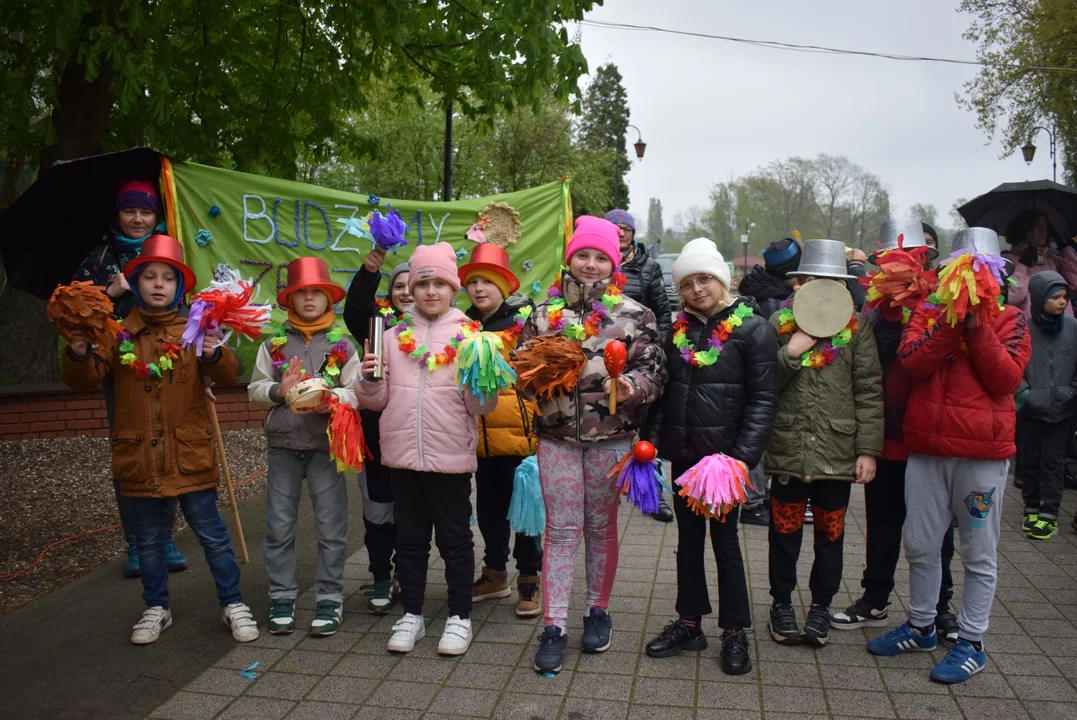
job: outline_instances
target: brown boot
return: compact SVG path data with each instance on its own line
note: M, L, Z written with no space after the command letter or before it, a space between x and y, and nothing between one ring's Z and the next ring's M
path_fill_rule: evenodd
M473 602L479 602L484 600L508 597L511 593L507 580L508 576L507 571L497 571L484 567L479 579L475 581L473 588Z
M520 576L517 583L518 597L516 608L516 613L519 618L529 618L538 616L541 612L541 585L539 576Z

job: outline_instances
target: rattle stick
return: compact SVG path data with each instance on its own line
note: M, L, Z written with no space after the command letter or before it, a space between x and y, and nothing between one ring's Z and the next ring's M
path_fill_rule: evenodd
M627 360L627 353L625 345L621 342L614 340L606 344L604 351L604 363L611 379L609 394L609 409L611 415L616 413L617 401L618 380Z

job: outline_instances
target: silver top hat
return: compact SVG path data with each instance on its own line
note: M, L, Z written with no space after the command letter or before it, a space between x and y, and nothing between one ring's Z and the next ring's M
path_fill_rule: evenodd
M979 227L972 227L958 231L953 238L951 246L952 254L966 252L997 256L1001 256L999 237L996 231L987 228ZM1005 259L1007 275L1012 275L1015 268L1011 260Z
M927 247L929 261L935 260L939 254L938 250L926 246L923 227L920 221L908 218L888 218L882 223L880 231L880 242L885 250L895 250L899 248L898 238L901 237L901 249L910 250L919 247ZM871 262L876 263L878 250L870 256Z
M807 276L819 278L848 279L854 278L847 271L845 245L839 241L827 239L811 239L804 242L798 270L787 273L788 276Z

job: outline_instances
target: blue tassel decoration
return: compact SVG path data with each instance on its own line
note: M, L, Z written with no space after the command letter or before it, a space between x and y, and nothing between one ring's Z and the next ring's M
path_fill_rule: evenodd
M544 533L546 520L545 508L536 456L529 456L519 465L515 473L513 491L510 503L508 518L515 532L530 536L538 536Z

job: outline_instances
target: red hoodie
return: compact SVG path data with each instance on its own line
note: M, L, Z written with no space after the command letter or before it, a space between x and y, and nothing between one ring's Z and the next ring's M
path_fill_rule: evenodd
M1008 306L989 324L981 324L967 331L962 322L952 328L941 319L932 323L930 311L916 310L905 330L898 352L898 359L912 378L913 388L904 421L905 443L910 453L944 457L959 457L983 460L1002 460L1014 456L1015 408L1013 393L1020 384L1031 355L1031 342L1025 317L1016 307Z

